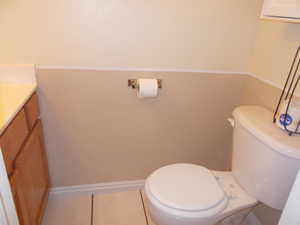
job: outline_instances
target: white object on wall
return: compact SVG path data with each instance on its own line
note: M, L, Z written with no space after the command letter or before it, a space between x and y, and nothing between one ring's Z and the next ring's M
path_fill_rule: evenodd
M284 209L281 217L279 223L279 225L300 225L300 216L299 212L300 204L300 171L299 169L296 179L289 196L288 200Z
M158 83L157 79L138 79L138 97L141 98L152 98L157 97L158 93Z
M235 120L232 118L227 118L228 121L233 128L235 125Z
M300 0L265 0L262 12L261 18L264 19L272 19L284 21L289 22L293 22L300 23Z

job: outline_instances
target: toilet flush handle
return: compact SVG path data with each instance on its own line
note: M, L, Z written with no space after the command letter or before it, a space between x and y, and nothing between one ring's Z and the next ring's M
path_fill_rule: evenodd
M231 126L234 127L235 124L235 120L233 118L229 118L227 119Z

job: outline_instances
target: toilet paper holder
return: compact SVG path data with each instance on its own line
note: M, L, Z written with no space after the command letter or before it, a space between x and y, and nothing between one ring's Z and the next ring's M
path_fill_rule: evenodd
M128 79L128 87L130 87L134 88L134 89L139 87L138 83L138 79ZM162 81L161 79L157 79L158 84L158 88L162 88Z

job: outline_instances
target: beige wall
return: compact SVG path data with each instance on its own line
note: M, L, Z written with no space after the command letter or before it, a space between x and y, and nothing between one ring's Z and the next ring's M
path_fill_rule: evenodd
M247 81L245 88L244 86L242 97L241 104L252 105L258 105L263 106L271 111L275 111L281 92L281 90L280 89L270 85L255 78L251 77L249 77Z
M0 0L0 24L1 28L0 43L0 63L34 63L40 66L64 66L154 68L214 70L239 71L245 72L258 20L262 0L229 0L225 1L213 0L163 0L153 0L149 1L139 0L92 0L88 1L76 0L49 0L45 1L27 0Z
M297 48L300 44L300 24L284 23L276 21L261 21L259 27L255 42L254 49L251 59L249 69L251 73L257 76L262 79L268 80L281 87L283 87L284 83ZM300 95L300 89L298 89L298 95Z
M198 163L215 170L226 170L229 166L231 143L231 127L227 121L234 107L238 105L246 76L242 75L223 75L192 73L156 72L137 72L70 70L38 70L39 93L46 138L50 169L53 186L59 186L85 184L125 180L144 179L153 170L164 165L177 162ZM163 87L158 98L141 100L136 97L136 92L127 87L127 79L133 77L157 77L163 79Z

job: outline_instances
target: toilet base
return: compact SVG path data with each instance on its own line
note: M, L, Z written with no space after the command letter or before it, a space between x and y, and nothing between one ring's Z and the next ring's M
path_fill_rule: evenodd
M233 216L242 213L249 213L253 206L257 204L257 200L250 196L238 185L233 177L231 172L212 171L218 182L222 188L225 192L229 199L227 207L221 212L213 216L200 218L191 216L187 217L180 215L174 215L170 214L163 210L155 200L155 199L148 198L149 197L149 193L147 193L147 187L145 190L145 194L148 199L148 207L151 218L157 225L211 225L222 224L222 221L225 221L229 216Z
M244 209L233 214L234 215L229 215L222 219L208 220L210 219L199 221L200 220L194 221L178 221L178 225L195 225L240 225L246 218L253 209L253 207L249 207L251 208ZM151 213L150 212L150 216L155 225L167 225L168 223L168 221L161 221L161 220L159 215L155 215Z

